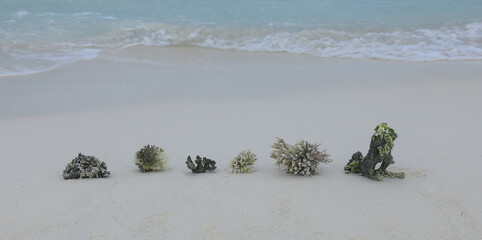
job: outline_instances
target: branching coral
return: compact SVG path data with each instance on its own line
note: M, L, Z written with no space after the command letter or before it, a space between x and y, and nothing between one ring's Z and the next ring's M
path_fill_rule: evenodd
M359 152L354 153L344 169L348 173L358 173L364 176L377 180L382 180L382 177L395 178L404 178L404 172L397 173L386 170L389 165L394 163L391 153L394 146L394 140L398 137L394 130L385 123L381 123L375 128L375 132L371 139L369 151L365 157ZM378 163L381 163L380 167L376 170L375 168Z
M257 159L255 154L248 150L245 150L241 152L231 161L230 166L230 171L233 173L248 173L252 172L253 168L253 166L255 163Z
M63 172L64 179L92 178L104 178L109 176L110 172L108 171L105 163L92 156L87 156L80 154L69 163L67 164L66 168Z
M139 168L143 172L158 171L163 170L168 160L165 154L163 149L153 145L146 145L137 152L135 158L135 163Z
M209 159L205 157L201 158L200 156L197 156L195 161L196 165L193 162L190 156L188 156L186 163L188 168L194 173L204 173L209 170L210 171L215 170L216 168L216 162L213 160Z
M283 139L277 137L277 141L272 145L273 150L270 156L275 159L277 166L284 166L286 172L291 174L300 175L310 176L316 174L318 171L318 164L331 162L328 155L325 150L320 151L318 150L319 144L311 144L303 140L299 141L294 145L287 144Z

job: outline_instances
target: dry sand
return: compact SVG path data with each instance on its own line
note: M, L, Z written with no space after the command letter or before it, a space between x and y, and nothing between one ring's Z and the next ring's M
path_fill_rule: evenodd
M264 53L247 53L189 48L137 48L128 49L119 55L104 55L100 59L78 63L57 70L26 76L0 78L0 239L337 239L481 239L482 225L482 62L453 62L409 63L363 60L322 59L300 55ZM399 133L393 152L396 163L388 169L406 172L406 180L389 179L379 182L343 172L343 166L356 150L366 153L373 129L379 122L386 122ZM312 177L291 176L276 168L269 156L275 137L281 137L292 143L300 139L321 143L332 156L333 162L322 166L320 174ZM63 180L61 175L65 166L79 152L95 156L106 162L112 175L106 179ZM166 171L155 173L140 173L134 163L134 153L145 144L155 144L165 149L170 160ZM259 156L254 173L233 175L225 171L231 159L243 149L250 149ZM214 172L194 175L185 167L186 156L198 154L215 159L219 168Z

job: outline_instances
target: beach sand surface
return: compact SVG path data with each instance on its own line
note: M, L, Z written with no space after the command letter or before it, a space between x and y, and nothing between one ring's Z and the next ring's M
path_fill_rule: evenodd
M353 239L479 239L482 234L482 96L482 61L413 63L370 60L327 59L284 53L253 53L182 47L132 47L118 54L105 54L96 59L73 64L60 69L31 75L0 78L0 239ZM395 163L388 170L406 172L406 179L388 179L378 182L353 174L345 174L343 168L353 153L359 151L366 154L373 129L381 122L387 122L398 134L393 153ZM310 177L290 176L275 166L270 147L278 136L292 144L301 139L320 144L331 155L332 163L320 165L320 174ZM105 179L63 180L62 170L79 152L95 156L106 163L112 176ZM134 153L148 143L164 148L169 160L166 171L142 174L134 163ZM231 160L243 149L249 149L259 157L254 172L249 174L231 174L226 171ZM187 155L202 155L216 160L218 169L207 174L192 174L185 166Z

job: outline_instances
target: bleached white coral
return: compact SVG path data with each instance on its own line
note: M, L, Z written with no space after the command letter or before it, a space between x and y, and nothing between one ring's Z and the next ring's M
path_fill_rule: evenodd
M231 161L230 165L230 169L232 173L248 173L252 172L253 168L253 166L255 163L257 159L255 154L248 150L245 150L241 152Z
M326 163L331 162L328 155L325 150L320 151L318 150L319 144L311 144L306 141L302 140L293 145L287 144L282 138L277 138L277 140L272 146L274 149L271 154L271 157L275 159L277 166L284 166L287 173L299 175L310 176L318 173L318 163Z

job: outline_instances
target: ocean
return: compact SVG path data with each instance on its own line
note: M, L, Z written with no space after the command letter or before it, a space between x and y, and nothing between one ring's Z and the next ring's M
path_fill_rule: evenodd
M219 49L261 52L283 52L312 55L324 58L374 59L404 61L435 61L482 60L482 0L246 0L87 0L0 0L0 76L21 75L44 71L87 59L94 59L133 46L188 46Z

